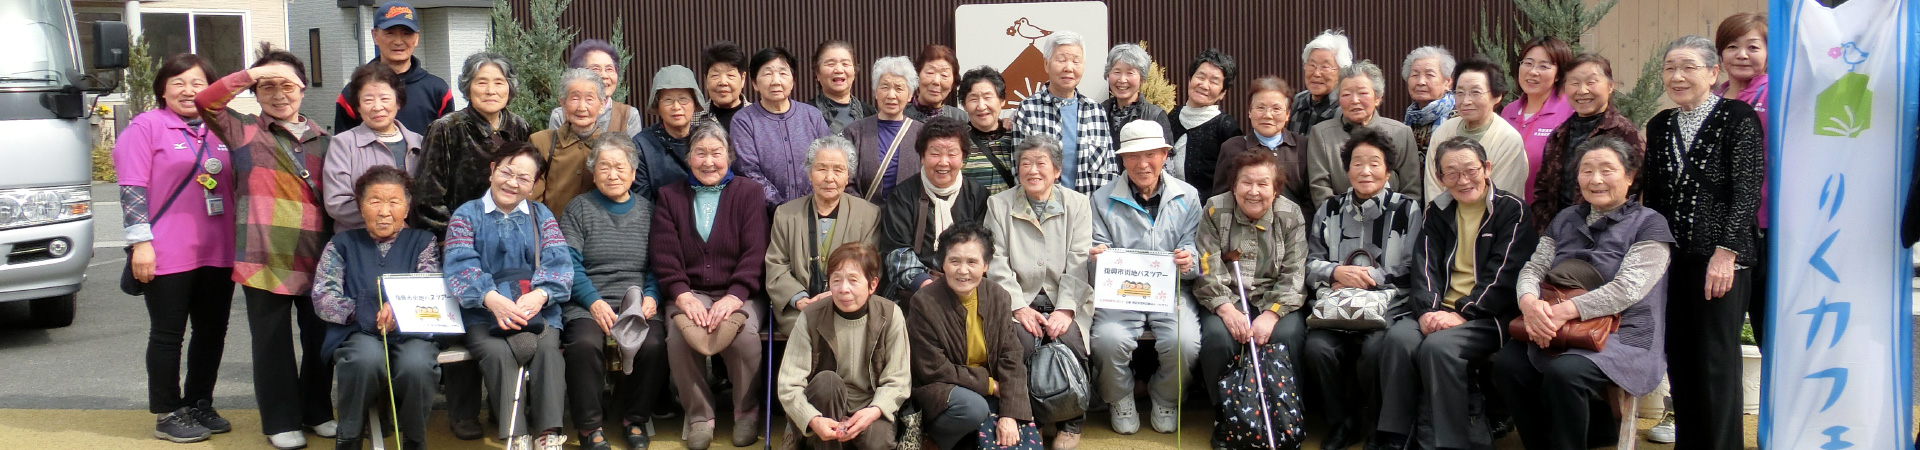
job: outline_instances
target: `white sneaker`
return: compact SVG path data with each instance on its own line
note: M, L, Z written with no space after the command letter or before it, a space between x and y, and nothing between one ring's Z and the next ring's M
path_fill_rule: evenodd
M280 450L291 450L305 448L307 444L304 433L300 431L289 431L268 436L268 440L271 446Z
M1174 433L1177 428L1177 410L1155 404L1152 409L1151 423L1156 431L1163 434L1167 434Z
M333 438L337 437L338 425L337 421L331 420L312 427L313 432L318 436L324 438Z
M1673 444L1676 440L1676 432L1675 417L1671 411L1668 411L1657 425L1650 429L1647 436L1648 441L1663 444Z
M1116 433L1123 435L1132 435L1139 431L1140 423L1134 397L1130 395L1121 400L1111 404L1110 415L1112 427Z
M528 435L521 435L513 437L509 440L506 446L507 450L533 450L532 437Z
M564 450L564 445L568 440L567 436L557 433L546 433L535 441L535 448L542 450Z

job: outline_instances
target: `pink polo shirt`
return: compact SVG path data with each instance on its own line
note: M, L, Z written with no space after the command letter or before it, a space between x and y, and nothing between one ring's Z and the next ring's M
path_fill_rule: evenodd
M1768 76L1763 73L1753 78L1743 90L1732 96L1727 96L1726 91L1729 85L1725 82L1714 89L1714 93L1725 98L1731 98L1745 102L1752 106L1759 118L1764 140L1766 135L1768 123ZM1768 181L1763 177L1763 183L1758 211L1758 226L1763 229L1768 228ZM1763 162L1768 154L1763 151Z
M1501 117L1521 133L1528 158L1528 173L1525 186L1519 189L1528 203L1532 202L1533 187L1536 182L1536 177L1544 158L1543 154L1549 137L1556 128L1573 116L1573 111L1565 97L1555 89L1540 110L1530 118L1524 117L1523 110L1527 100L1524 94L1517 100L1508 104L1502 111Z
M219 215L208 215L204 187L197 183L188 184L171 206L151 227L156 260L155 275L164 275L189 271L201 267L232 268L234 255L234 226L232 184L232 159L226 146L204 126L189 127L181 117L166 109L162 108L137 115L119 135L112 153L119 185L147 187L148 219L153 218L186 178L204 173L202 160L210 158L219 160L223 170L213 176L217 184L213 191L224 199L226 211ZM204 140L207 153L197 160L195 155Z

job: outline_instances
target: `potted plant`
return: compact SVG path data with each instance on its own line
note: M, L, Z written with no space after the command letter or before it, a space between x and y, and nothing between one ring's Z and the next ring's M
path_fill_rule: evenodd
M1741 331L1743 378L1743 404L1744 414L1754 415L1759 413L1762 373L1762 354L1757 343L1751 323L1743 324Z

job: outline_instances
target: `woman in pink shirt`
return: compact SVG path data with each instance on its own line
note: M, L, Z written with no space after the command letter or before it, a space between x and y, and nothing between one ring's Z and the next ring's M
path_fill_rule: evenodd
M1525 43L1519 59L1512 64L1520 92L1516 101L1510 103L1502 110L1501 117L1521 133L1528 158L1528 173L1526 185L1516 191L1524 193L1529 204L1533 201L1532 194L1547 142L1552 132L1574 114L1559 86L1574 56L1571 47L1565 42L1551 36L1541 36Z
M1751 105L1759 117L1764 139L1768 120L1768 77L1767 72L1768 29L1767 16L1763 13L1742 12L1728 17L1719 24L1715 37L1716 47L1720 49L1722 71L1727 77L1727 81L1715 87L1713 92L1721 97L1743 101ZM1768 241L1768 187L1763 177L1757 224L1756 243L1757 254L1748 314L1757 342L1764 342L1768 271L1768 259L1770 248Z
M231 430L231 424L216 413L211 402L224 347L233 293L234 219L224 210L231 198L231 171L225 170L231 161L229 150L203 125L193 97L207 85L214 70L201 58L192 54L176 54L162 61L151 88L161 108L137 115L119 135L112 154L116 168L133 276L145 284L144 295L151 323L145 360L148 376L150 412L158 414L155 437L174 442L197 442ZM183 394L180 377L182 346L189 322L193 326Z

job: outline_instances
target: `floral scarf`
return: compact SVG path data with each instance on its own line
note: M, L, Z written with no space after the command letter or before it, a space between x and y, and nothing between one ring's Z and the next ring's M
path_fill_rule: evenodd
M1404 123L1411 127L1431 126L1435 125L1451 116L1455 106L1454 95L1449 91L1440 98L1430 102L1423 107L1408 105Z

